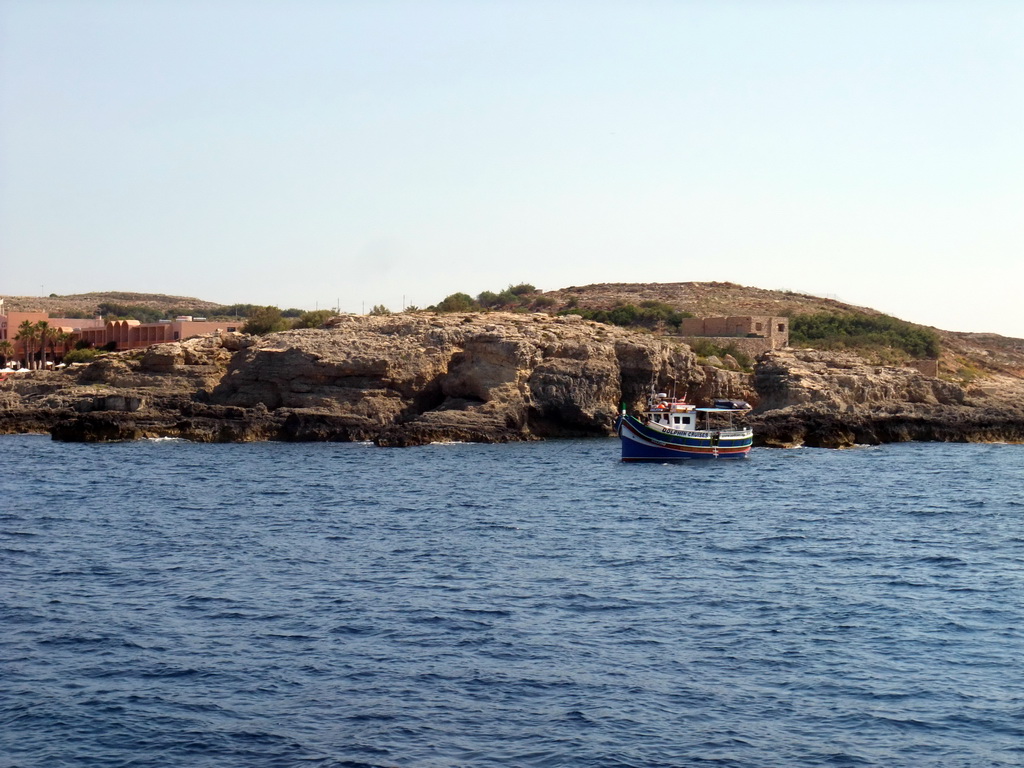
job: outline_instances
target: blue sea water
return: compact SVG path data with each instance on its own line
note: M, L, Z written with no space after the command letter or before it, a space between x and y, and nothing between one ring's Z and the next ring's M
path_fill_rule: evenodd
M1024 446L907 444L841 451L755 449L748 460L658 465L621 464L615 440L383 449L361 444L200 445L177 441L68 446L37 436L0 437L5 469L0 481L0 766L396 766L400 768L475 766L1024 766Z

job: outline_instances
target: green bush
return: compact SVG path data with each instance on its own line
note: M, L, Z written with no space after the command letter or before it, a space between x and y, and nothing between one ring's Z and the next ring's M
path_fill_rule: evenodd
M481 307L490 309L499 307L501 302L499 295L491 291L484 291L477 296L477 302Z
M630 303L621 304L610 310L572 308L561 311L560 315L574 314L598 322L628 327L636 326L654 329L663 325L668 328L677 330L685 317L693 317L690 313L677 310L670 305L654 301L643 301L639 307Z
M319 328L325 324L335 314L332 310L319 310L303 312L296 321L295 328Z
M98 350L89 348L71 350L64 354L62 361L66 364L85 362L90 362L102 353Z
M463 312L477 310L480 306L467 294L459 292L450 295L437 305L436 309L441 312Z
M728 355L733 357L741 368L750 371L753 367L754 361L752 357L735 343L730 343L724 346L716 344L709 339L694 339L690 347L692 352L700 357L709 357L714 356L721 359Z
M805 346L830 349L899 349L914 358L938 359L941 349L939 335L930 329L884 315L851 314L847 315L827 312L805 315L794 315L790 320L790 343L794 346Z
M250 312L249 318L243 326L242 331L247 334L260 335L287 330L291 325L290 321L283 317L281 310L275 306L258 307Z
M108 319L136 319L142 322L152 323L165 318L164 311L141 305L131 305L105 301L98 305L98 313Z
M207 317L248 317L252 311L256 310L258 306L251 304L244 304L239 303L230 305L223 305L207 312Z

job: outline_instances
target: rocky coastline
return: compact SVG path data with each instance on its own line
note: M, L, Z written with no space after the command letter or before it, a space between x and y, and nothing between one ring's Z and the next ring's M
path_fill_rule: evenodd
M174 436L199 442L294 441L372 441L381 446L408 446L440 441L506 442L548 438L610 435L619 405L638 406L652 385L685 394L692 402L719 397L747 399L756 407L750 418L760 445L844 447L911 440L1024 442L1024 413L1018 397L974 391L911 369L872 366L854 355L805 350L780 350L761 356L752 374L700 363L688 346L671 338L599 324L574 316L506 313L424 314L341 316L324 329L296 330L256 337L234 334L198 338L107 356L88 364L12 376L0 385L0 433L49 432L55 440L93 442Z

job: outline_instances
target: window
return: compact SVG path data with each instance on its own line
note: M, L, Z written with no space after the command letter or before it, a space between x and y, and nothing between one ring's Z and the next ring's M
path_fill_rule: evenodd
M785 324L781 323L779 324L778 325L778 332L782 333L783 332L785 331Z
M691 420L689 416L683 418L683 424L687 424L687 425L691 423Z
M681 419L679 416L675 416L674 418L674 422L675 424L679 424L681 423Z
M763 330L763 324L759 322L755 324L755 330L759 332Z

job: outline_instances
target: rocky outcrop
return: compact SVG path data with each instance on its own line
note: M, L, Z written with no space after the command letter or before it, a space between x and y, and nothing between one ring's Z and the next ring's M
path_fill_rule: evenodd
M267 337L236 356L210 401L249 409L258 405L285 415L281 439L372 439L383 445L419 444L436 440L508 441L554 436L609 434L620 401L637 402L654 382L665 387L676 375L680 389L702 384L703 376L688 348L650 336L595 324L574 316L554 318L543 315L471 314L338 318L330 329L293 331Z
M0 432L50 431L59 440L95 441L177 437L206 442L371 440L392 447L453 440L491 442L570 436L609 435L620 404L637 407L653 385L699 402L721 397L748 400L757 407L750 417L761 445L843 447L858 444L913 440L1024 441L1024 416L1017 397L994 397L975 383L970 390L912 369L871 365L855 355L804 350L780 350L761 357L753 374L698 364L687 346L676 340L594 323L577 317L495 313L436 315L422 313L377 317L340 317L327 329L289 331L257 338L236 334L199 338L106 357L86 365L13 377L0 385Z
M997 403L974 400L961 386L922 374L913 369L870 365L856 355L808 350L787 350L770 353L760 359L753 381L761 400L752 424L759 441L764 445L788 447L802 445L839 448L856 445L909 441L1024 441L1024 411L1017 402Z
M372 440L382 445L409 445L442 440L495 441L610 434L619 404L638 405L652 386L708 396L739 396L749 391L749 376L699 367L687 346L649 334L600 325L575 316L492 314L341 317L330 328L291 331L257 338L229 335L158 345L139 352L116 355L61 373L37 373L6 386L15 400L0 418L0 431L18 431L14 424L48 428L57 439L88 441L172 436L204 441L285 440ZM45 406L31 403L27 394L32 386L45 393Z

